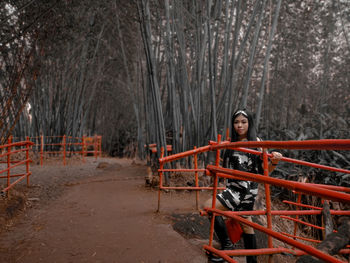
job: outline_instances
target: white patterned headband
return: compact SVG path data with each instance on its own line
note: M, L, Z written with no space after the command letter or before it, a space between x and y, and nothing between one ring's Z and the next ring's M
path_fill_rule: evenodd
M234 117L239 116L237 115L241 114L246 117L248 118L248 115L244 110L241 110L237 111L234 115Z

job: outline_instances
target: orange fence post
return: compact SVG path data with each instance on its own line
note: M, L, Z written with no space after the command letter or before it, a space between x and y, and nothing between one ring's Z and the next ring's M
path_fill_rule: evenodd
M26 177L27 181L27 186L29 186L29 177L30 173L29 164L30 160L29 159L29 152L30 146L31 148L29 141L30 143L30 140L28 136L27 137L27 141L25 145L26 149L26 171L27 177L26 175L27 179Z
M296 236L298 228L298 224L295 220L294 225L294 236ZM302 193L301 195L301 193L297 193L297 203L300 204L301 204ZM295 219L297 219L300 217L297 215L295 215ZM298 210L300 209L298 205L296 208ZM294 239L296 239L295 237Z
M264 183L265 189L265 195L266 209L267 223L268 229L272 230L272 226L271 203L270 189L270 185L266 183ZM264 176L269 177L268 162L268 157L267 153L266 148L263 148L263 162L264 172ZM269 248L273 248L273 241L271 236L269 234L268 239L268 246ZM270 255L268 261L270 262L268 263L272 262L272 255Z
M99 136L99 149L100 157L102 157L102 136Z
M214 173L213 191L212 208L215 209L216 207L216 196L217 192L218 182L219 177L218 177L217 173ZM210 231L209 246L212 246L213 237L214 233L214 227L215 213L213 213L211 218ZM219 166L220 162L220 151L218 148L216 151L216 155L215 166ZM221 140L221 136L219 133L218 138L218 142L219 144Z
M159 173L159 181L158 198L158 207L157 212L161 211L160 210L160 200L162 185L162 177L163 173L161 170ZM161 147L161 156L159 157L163 158L164 156L164 147ZM160 168L162 171L164 164L163 162L160 162Z
M12 136L10 136L8 140L7 155L8 153L7 158L7 170L8 168L7 175L7 187L11 186L10 185L10 177L11 175L10 174L11 158L10 154L11 156L11 150ZM7 191L7 195L9 195L9 191Z
M198 170L197 172L198 167L197 152L194 156L194 160L195 176L195 186L197 187L199 186L198 179ZM196 208L198 211L199 207L199 192L200 191L196 190ZM198 147L194 146L194 150Z
M100 136L97 136L96 134L96 156L99 157L100 155Z
M84 163L85 161L85 137L83 134L82 139L82 157Z
M102 136L99 136L99 154L101 158L102 156Z
M213 191L212 208L215 209L216 207L216 198L218 182L218 177L217 173L214 173L214 178ZM211 218L210 227L209 242L209 246L212 246L213 237L214 233L214 227L215 213L213 213Z
M97 158L97 150L98 144L97 139L98 139L96 135L94 137L94 145L93 143L94 147L94 156L96 160Z
M230 140L229 133L229 128L227 128L226 131L226 140L229 141Z
M219 166L220 162L220 149L217 149L216 154L216 161L215 165L218 166ZM221 136L219 133L218 138L218 142L216 143L220 144L221 140Z
M215 209L216 207L216 197L218 185L218 181L219 177L218 177L217 173L214 174L213 191L212 208ZM213 213L212 216L211 220L210 231L209 246L212 246L212 242L214 233L214 227L215 213ZM215 166L219 166L220 162L220 149L217 149L216 151L216 155ZM219 133L217 140L218 140L218 145L221 141L221 136Z
M66 135L64 135L63 138L63 163L65 167L66 164Z

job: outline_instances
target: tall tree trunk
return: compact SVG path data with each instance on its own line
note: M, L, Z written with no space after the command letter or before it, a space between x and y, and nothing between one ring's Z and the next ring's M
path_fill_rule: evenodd
M165 153L167 155L165 132L164 121L163 117L162 104L160 94L160 88L158 84L157 75L157 71L154 54L153 50L151 28L150 23L150 19L149 0L141 0L137 1L139 13L139 17L141 22L141 29L144 46L147 62L148 75L149 79L152 96L152 102L154 106L155 112L156 127L157 137L157 148L158 156L160 156L160 147L164 147Z
M211 105L211 136L210 136L212 140L216 140L217 138L217 130L216 111L216 99L214 71L212 63L212 49L211 45L212 39L212 31L210 23L211 19L211 13L210 15L211 5L211 0L208 0L207 5L207 16L208 38L208 61L209 79L210 95L211 101L210 99Z
M179 145L180 147L180 137L179 122L177 96L176 94L175 77L174 52L173 47L174 46L171 35L172 35L170 25L170 21L169 0L165 0L166 25L166 55L168 68L167 70L168 86L170 101L171 108L170 110L172 114L172 138L173 136L172 144L174 153L180 151Z
M260 119L262 108L265 90L265 81L267 73L268 65L274 36L276 29L278 20L280 8L282 0L278 0L275 11L273 23L271 29L269 36L269 40L265 57L264 61L263 74L261 82L261 85L259 94L260 94L259 98L258 107L256 115L256 126L258 130L258 128L260 123Z
M263 0L260 7L260 1L256 2L257 9L260 10L259 16L256 25L255 29L254 38L251 44L251 46L249 54L250 54L248 64L248 68L247 72L245 76L245 80L243 86L242 107L242 108L246 108L247 106L247 102L249 86L253 69L253 63L256 52L256 48L260 31L263 16L265 8L266 2L266 0Z

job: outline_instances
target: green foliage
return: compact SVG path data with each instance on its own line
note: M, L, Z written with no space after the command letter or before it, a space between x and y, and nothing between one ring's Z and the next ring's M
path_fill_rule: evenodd
M271 128L268 139L285 141L294 140L300 141L305 140L334 139L348 139L348 120L341 116L337 116L334 111L323 114L310 114L302 119L298 122L293 124L294 130L288 129L283 129ZM299 165L284 163L280 163L274 174L274 176L296 181L302 177L306 177L309 182L321 184L325 184L350 187L349 174L334 172L322 169ZM320 150L282 150L283 155L290 158L333 167L350 170L350 151ZM287 199L291 197L290 192L278 188L274 188L274 195L284 195Z

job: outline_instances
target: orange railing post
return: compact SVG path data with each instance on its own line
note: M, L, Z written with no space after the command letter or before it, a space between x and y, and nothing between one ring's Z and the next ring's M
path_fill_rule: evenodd
M85 137L83 134L82 139L82 159L84 163L85 161Z
M213 192L212 204L212 208L215 209L216 207L216 197L218 185L218 181L219 177L218 177L217 173L214 173ZM213 213L211 219L210 231L209 246L212 246L212 242L214 233L214 227L215 213ZM219 166L220 162L220 149L217 149L216 151L216 155L215 166ZM221 140L221 136L219 133L218 138L218 144L220 144Z
M157 212L161 211L160 210L160 200L162 185L162 178L163 172L162 172L164 164L163 162L160 162L160 169L161 171L159 173L159 181L158 198L158 205ZM162 145L161 150L161 154L160 158L163 158L164 156L164 148Z
M266 209L267 223L268 229L272 229L271 203L270 189L270 185L264 182L265 190ZM263 160L264 172L264 176L265 176L269 177L268 162L268 158L266 148L263 148ZM268 246L269 248L273 248L273 245L272 238L269 234L268 239ZM272 256L270 255L268 260L269 262L270 263L272 260Z
M31 146L29 137L27 135L27 141L25 145L26 149L26 171L27 177L26 175L27 179L27 186L29 186L29 180L30 170L29 166L30 162L29 157L29 150Z
M293 232L295 237L297 235L298 225L298 224L295 220L294 225L294 230ZM302 193L301 195L301 193L297 193L297 203L300 204L301 204ZM295 219L298 220L299 216L297 215L296 214ZM296 208L298 210L300 209L298 205Z
M102 136L99 136L99 154L101 158L102 156Z
M7 187L11 186L10 185L10 181L11 173L10 169L11 165L11 150L12 136L10 136L8 140L7 155L7 167L8 171L7 172ZM7 195L9 195L9 191L7 191Z
M214 173L213 191L212 208L213 209L217 208L216 207L216 198L218 182L218 177L217 173ZM214 227L215 213L213 213L211 218L210 223L209 246L212 246L213 237L214 233Z
M230 139L229 135L229 131L230 131L228 127L226 130L226 140L229 141Z
M216 152L216 160L215 165L218 166L220 165L220 149L217 149ZM219 133L217 140L218 138L218 142L216 143L220 144L221 140L221 136Z
M93 143L94 147L94 156L96 160L97 158L97 151L98 143L97 139L98 139L96 135L94 135L94 145Z
M195 176L195 186L198 187L199 187L198 176L198 162L197 153L195 153L194 156L194 160ZM196 209L199 210L199 190L200 189L196 190ZM194 146L194 150L198 147Z

